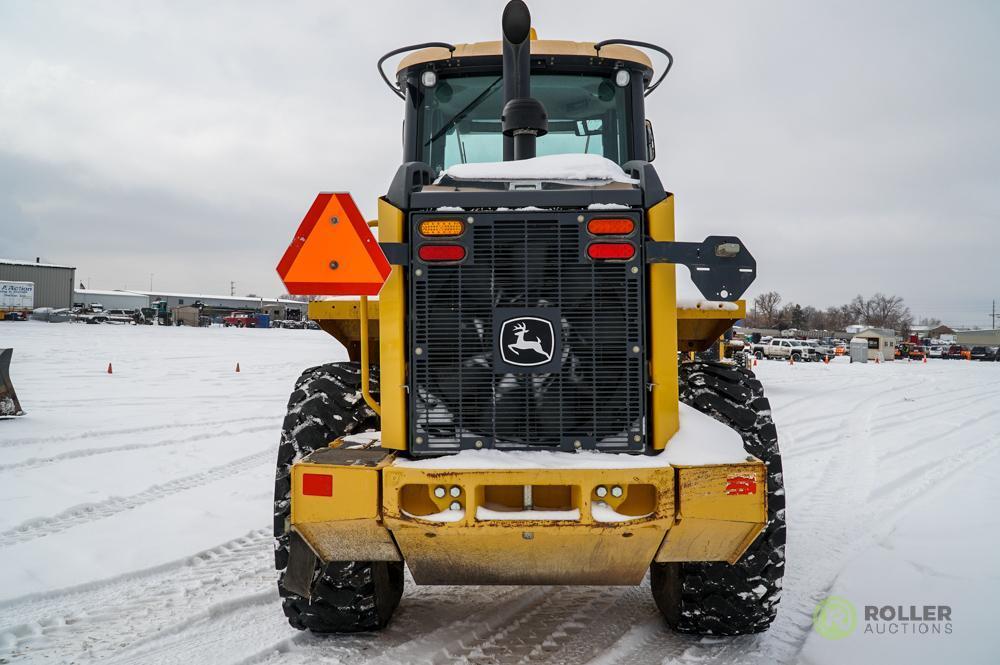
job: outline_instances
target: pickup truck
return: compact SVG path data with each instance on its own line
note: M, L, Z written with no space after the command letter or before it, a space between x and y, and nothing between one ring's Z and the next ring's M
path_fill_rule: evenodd
M832 342L825 342L821 340L806 340L804 344L812 348L816 354L818 360L822 360L825 357L832 359L836 356L836 350Z
M254 314L250 312L233 312L228 316L223 318L223 323L224 327L254 328L256 325L256 318Z
M814 349L800 340L778 339L773 339L770 343L765 346L763 350L763 355L768 358L775 359L791 359L797 362L802 361L815 361L819 359Z
M961 360L967 358L968 352L963 345L951 344L945 353L944 358Z

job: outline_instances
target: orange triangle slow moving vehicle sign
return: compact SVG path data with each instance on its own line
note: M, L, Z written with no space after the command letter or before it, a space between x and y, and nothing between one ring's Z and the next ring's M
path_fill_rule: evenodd
M349 193L323 193L318 195L302 222L277 267L277 272L292 295L377 295L391 272L391 267Z

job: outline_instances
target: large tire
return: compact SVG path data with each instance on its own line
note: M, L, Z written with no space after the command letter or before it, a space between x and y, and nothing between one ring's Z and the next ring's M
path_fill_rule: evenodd
M399 602L403 589L403 564L399 562L332 562L325 566L318 562L313 574L310 598L303 598L284 587L285 570L289 561L290 469L296 461L340 437L379 428L379 418L360 396L361 375L358 363L344 362L322 365L308 369L300 376L290 397L278 452L274 504L275 564L280 573L278 583L284 612L293 628L321 633L377 630L385 626ZM371 391L377 392L377 377L372 376Z
M651 590L657 605L671 627L681 633L708 635L738 635L761 632L767 629L775 618L781 591L785 557L785 506L781 462L776 430L770 415L770 406L760 383L749 370L717 362L696 361L680 365L680 400L726 424L741 434L747 452L767 464L767 490L768 524L740 560L732 565L722 562L651 564Z

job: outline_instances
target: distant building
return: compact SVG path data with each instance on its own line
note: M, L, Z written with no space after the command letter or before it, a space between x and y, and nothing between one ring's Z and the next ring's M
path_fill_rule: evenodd
M75 267L70 266L17 260L0 258L0 280L30 282L34 284L34 308L68 308L72 307L75 278Z
M74 294L73 305L90 305L100 304L106 309L138 309L149 306L150 299L147 295L130 291L110 290L75 289Z
M307 310L307 303L291 300L247 296L243 297L203 294L132 290L109 290L75 289L73 303L90 305L98 302L106 309L135 309L152 306L152 302L165 301L168 309L201 303L209 312L224 313L240 310L271 312L284 312L289 309L296 309L303 313Z
M955 333L957 343L967 346L975 345L990 346L1000 346L1000 329L985 329L981 330L977 330L959 331Z
M945 325L930 326L922 325L914 325L909 328L910 334L915 335L922 339L927 338L936 339L940 338L944 335L954 335L955 331L951 328Z
M243 297L219 295L180 293L153 291L135 291L149 297L150 301L165 300L169 308L194 304L199 301L207 308L221 312L235 311L240 310L263 311L265 307L282 305L299 309L304 313L307 308L307 303L296 301L250 296Z

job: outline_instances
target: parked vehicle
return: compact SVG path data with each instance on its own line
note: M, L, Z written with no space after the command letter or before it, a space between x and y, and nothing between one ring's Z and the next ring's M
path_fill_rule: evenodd
M904 359L915 360L923 360L926 356L926 351L922 345L912 342L904 342L896 345L895 350L895 358L900 360Z
M961 345L953 344L948 347L945 357L949 359L956 359L960 360L966 358L968 353L967 349Z
M970 349L970 356L971 360L986 361L994 362L998 360L998 347L975 346Z
M107 322L119 324L131 324L135 323L135 310L127 309L110 309L105 312L107 316Z
M765 347L764 352L765 357L773 359L790 359L797 362L802 361L813 361L818 360L815 350L800 340L776 339Z
M827 357L834 358L837 354L837 348L832 340L820 340L814 347L820 358Z
M943 358L946 352L947 348L939 345L933 345L927 348L927 356L930 358Z
M223 319L223 327L255 328L257 323L257 318L255 314L251 312L239 311L235 311Z

